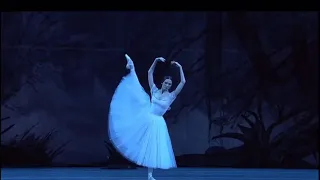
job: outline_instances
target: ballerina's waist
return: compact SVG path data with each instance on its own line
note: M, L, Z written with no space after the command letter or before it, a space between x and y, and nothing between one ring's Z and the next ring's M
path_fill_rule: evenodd
M152 106L151 109L151 113L154 115L159 116L163 116L166 112L168 110L161 107L158 107Z

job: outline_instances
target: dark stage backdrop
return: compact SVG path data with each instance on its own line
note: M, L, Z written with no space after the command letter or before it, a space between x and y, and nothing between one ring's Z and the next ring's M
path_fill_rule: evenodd
M286 168L315 168L318 164L318 60L319 32L317 12L150 12L14 12L1 14L1 154L2 166L102 166L123 165L127 163L110 145L107 132L109 104L113 93L122 76L126 74L124 53L128 53L135 62L136 70L143 87L149 92L147 82L147 71L154 59L159 56L180 62L186 74L187 84L168 112L165 116L177 161L179 166L244 167L261 168L265 167ZM164 74L173 76L173 89L179 81L178 69L159 65L156 70L155 81L159 85Z

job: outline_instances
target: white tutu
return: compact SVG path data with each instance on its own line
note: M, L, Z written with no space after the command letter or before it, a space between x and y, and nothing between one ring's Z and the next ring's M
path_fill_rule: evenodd
M139 165L151 168L156 168L167 169L176 167L176 163L166 123L162 116L173 101L174 97L165 103L158 103L153 99L151 104L149 95L145 92L139 81L133 68L130 73L122 79L114 94L110 105L109 120L109 138L117 150L127 159ZM152 91L156 90L156 87L154 86Z

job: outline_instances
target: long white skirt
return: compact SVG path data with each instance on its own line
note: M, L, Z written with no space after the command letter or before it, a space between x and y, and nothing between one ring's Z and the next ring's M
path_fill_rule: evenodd
M167 169L176 167L176 163L166 123L163 117L150 113L150 98L141 85L134 70L130 70L132 71L126 76L122 80L118 86L114 94L110 105L109 118L109 138L116 149L127 159L139 165L151 168L156 168Z

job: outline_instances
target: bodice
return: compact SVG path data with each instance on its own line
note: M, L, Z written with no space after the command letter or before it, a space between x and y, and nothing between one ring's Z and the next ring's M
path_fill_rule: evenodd
M169 93L165 96L164 97L162 96L160 100L159 96L159 92L160 93L158 89L153 88L151 92L151 113L156 115L163 116L169 108L173 101L174 101L175 97L172 93Z
M170 100L160 100L153 96L152 95L151 102L151 113L156 115L163 116L166 112L170 106L171 103Z

